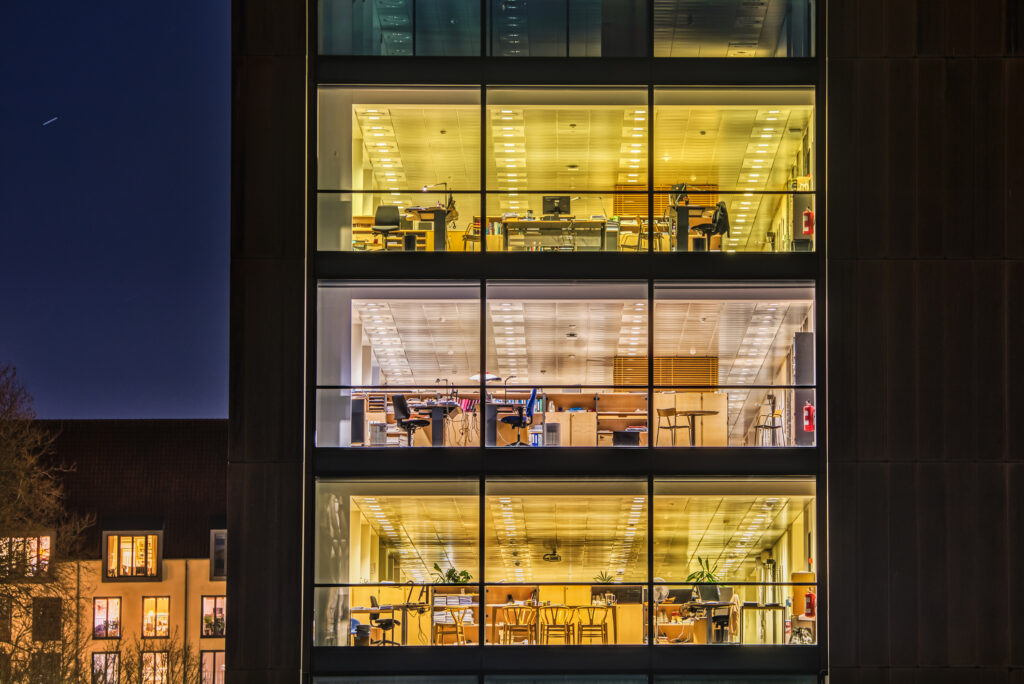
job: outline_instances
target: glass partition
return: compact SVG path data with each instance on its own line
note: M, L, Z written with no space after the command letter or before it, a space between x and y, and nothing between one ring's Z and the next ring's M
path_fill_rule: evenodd
M320 29L318 53L324 55L423 56L475 56L480 54L480 0L320 0L318 21Z
M814 0L697 0L654 0L654 57L701 58L749 57L766 58L797 58L814 56L814 25L816 4Z
M656 644L807 644L816 642L816 580L813 550L816 546L815 495L813 480L790 478L769 479L737 478L729 479L662 479L654 482L654 556L653 561Z
M428 480L405 481L319 480L316 486L314 625L316 646L466 645L479 642L480 608L476 583L479 571L479 488L477 482Z

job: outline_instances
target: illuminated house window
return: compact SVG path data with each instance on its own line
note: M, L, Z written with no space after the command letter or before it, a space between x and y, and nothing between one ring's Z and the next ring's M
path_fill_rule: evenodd
M222 529L211 530L210 537L210 580L226 580L226 572L227 554L226 550L227 536L227 531Z
M167 651L142 652L142 684L167 684L169 680L169 669L168 665L169 655Z
M225 678L225 655L224 651L203 651L201 654L201 684L224 684Z
M8 578L24 577L28 578L45 576L48 571L50 562L52 540L50 535L43 536L17 537L0 537L0 577Z
M202 637L223 637L226 633L226 596L202 596Z
M169 597L144 597L143 602L143 630L142 637L147 638L164 638L169 637Z
M145 533L114 533L106 535L105 579L118 579L141 578L145 579L160 578L160 534L151 532Z
M110 652L104 652L102 653L94 653L92 657L92 684L118 684L119 680L119 654Z
M120 637L121 603L121 598L94 598L93 639L112 639Z

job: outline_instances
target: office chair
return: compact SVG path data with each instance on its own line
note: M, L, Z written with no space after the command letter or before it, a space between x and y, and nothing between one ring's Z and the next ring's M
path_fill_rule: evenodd
M407 401L404 395L400 394L396 394L392 396L392 401L396 423L407 432L408 440L408 446L412 447L412 440L414 431L419 428L425 427L430 425L430 421L425 419L413 418Z
M704 237L710 248L710 237L713 235L720 235L729 236L730 228L727 209L724 201L719 201L712 215L711 222L702 224L692 227L692 229L701 233Z
M395 231L399 230L401 220L399 207L394 205L381 205L376 208L374 218L374 224L370 227L374 233L378 233L383 236L384 244L384 251L388 249L387 242L389 234Z
M509 446L527 446L521 439L521 430L526 427L532 424L532 420L534 413L534 406L538 390L534 387L525 406L516 406L517 414L513 416L508 416L501 418L501 422L511 425L517 429L517 441Z
M386 638L389 631L393 633L395 626L400 625L400 621L394 618L385 618L381 619L379 613L370 613L369 617L371 625L380 629L384 632L382 639L370 642L370 645L394 645L398 647L399 643ZM378 607L379 604L375 596L371 595L370 600L372 607Z

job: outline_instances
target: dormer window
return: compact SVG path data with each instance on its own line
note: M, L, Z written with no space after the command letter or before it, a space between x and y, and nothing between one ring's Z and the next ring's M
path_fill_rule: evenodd
M106 552L104 558L104 580L159 580L161 573L162 532L156 531L138 531L136 532L106 532L104 536Z

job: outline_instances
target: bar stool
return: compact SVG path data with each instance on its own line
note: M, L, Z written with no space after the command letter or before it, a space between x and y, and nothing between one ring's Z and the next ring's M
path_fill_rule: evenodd
M776 396L769 393L766 398L769 410L767 414L760 414L754 427L755 435L755 446L781 446L783 441L781 437L783 428L782 410L776 408Z

